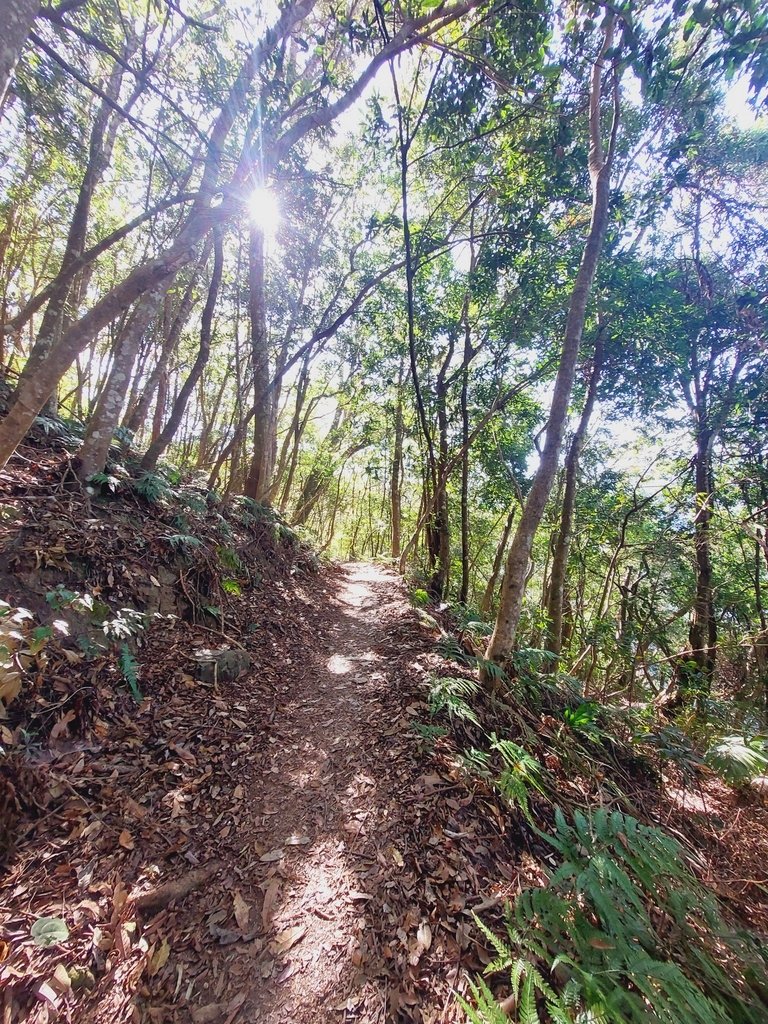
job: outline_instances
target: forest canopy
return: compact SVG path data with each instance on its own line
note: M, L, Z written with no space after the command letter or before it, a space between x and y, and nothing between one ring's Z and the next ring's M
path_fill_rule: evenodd
M7 464L30 428L70 437L74 472L91 495L186 481L227 499L238 494L276 507L321 553L393 561L425 601L454 604L469 622L489 622L478 666L488 689L513 668L518 649L540 650L543 667L573 679L586 696L669 702L694 714L717 696L740 728L757 732L768 711L766 366L767 126L759 113L768 82L767 15L756 2L512 3L487 0L342 5L308 0L283 5L67 0L46 6L15 0L6 7L0 79L1 114L0 342L7 411L0 425L0 461Z

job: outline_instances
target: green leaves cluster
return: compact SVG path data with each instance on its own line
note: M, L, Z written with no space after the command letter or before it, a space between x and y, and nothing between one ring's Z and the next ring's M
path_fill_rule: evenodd
M644 1024L651 1019L662 1024L756 1024L765 1018L766 1006L756 991L735 983L734 977L751 977L764 985L767 965L757 944L729 930L713 897L693 876L681 845L659 830L641 824L629 815L599 807L589 816L577 811L570 820L557 808L553 832L538 834L556 853L560 862L544 886L525 890L505 912L506 936L499 937L478 920L478 924L498 954L485 973L508 972L515 1008L513 1020L525 1024L547 1021L570 1024L575 1020L591 1020L614 1024ZM478 1006L463 1005L470 1019L478 1024L495 1024L503 1018L488 986L482 979L472 986Z

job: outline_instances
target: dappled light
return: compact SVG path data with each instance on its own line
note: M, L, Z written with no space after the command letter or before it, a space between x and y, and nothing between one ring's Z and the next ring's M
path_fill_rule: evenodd
M0 1024L764 1024L768 1019L768 311L768 16L759 0L516 0L232 0L1 0L0 5Z

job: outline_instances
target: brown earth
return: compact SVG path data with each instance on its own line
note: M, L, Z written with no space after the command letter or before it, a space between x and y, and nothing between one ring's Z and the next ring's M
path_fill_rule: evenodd
M465 988L464 969L479 969L486 957L474 939L470 908L498 905L515 877L517 832L507 836L501 814L482 822L483 802L454 778L436 772L411 726L428 718L424 684L436 637L409 607L399 578L375 566L356 565L293 585L289 597L273 588L272 625L285 621L268 660L262 653L257 671L233 683L207 685L175 671L196 631L182 623L155 631L142 657L151 664L141 707L103 714L89 740L67 740L63 729L39 762L27 767L29 787L49 813L24 824L0 891L5 961L0 967L7 1019L101 1021L449 1021L457 1018L453 990ZM39 916L61 917L71 930L67 942L42 950L29 941L29 926ZM66 973L81 967L91 972L94 989L77 993L66 987ZM148 893L158 895L151 908L140 908Z
M198 515L194 526L207 545L179 559L166 544L173 510L147 509L130 500L92 504L62 485L60 466L37 465L30 450L22 467L0 478L0 493L15 515L4 517L0 545L2 595L43 615L46 591L58 581L117 604L165 595L182 619L157 618L135 649L143 701L131 700L112 653L85 658L70 638L43 651L27 670L23 689L0 728L0 1009L2 1023L63 1021L81 1024L244 1024L248 1022L445 1024L462 1018L454 997L490 958L471 913L498 927L503 901L541 879L542 843L491 787L462 767L461 752L495 729L525 737L552 774L560 804L584 807L600 798L600 778L585 755L582 772L563 768L553 751L560 724L551 716L477 696L478 725L456 720L447 735L431 738L418 724L431 724L427 700L431 675L472 677L472 671L441 655L437 623L410 607L400 577L371 564L317 568L271 523L229 517L233 544L242 555L240 595L221 592L220 519L215 509ZM689 850L691 867L717 892L736 920L761 930L768 928L768 897L764 866L768 843L768 812L761 794L738 794L707 776L693 789L680 789L629 754L608 764L604 763L642 819L668 827ZM235 681L203 681L189 655L202 645L247 649L252 668ZM29 930L41 916L64 920L69 936L46 948L34 943ZM220 622L195 609L221 601ZM550 811L545 801L537 809L544 826Z

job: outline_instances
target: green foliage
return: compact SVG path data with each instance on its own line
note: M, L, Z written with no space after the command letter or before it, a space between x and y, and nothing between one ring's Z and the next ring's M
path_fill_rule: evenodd
M455 717L478 725L477 714L470 705L470 701L477 695L480 686L475 680L453 677L432 677L429 696L429 705L430 711L433 716L445 710L451 718Z
M231 547L226 547L222 546L217 548L217 555L220 562L223 566L232 570L237 571L241 570L243 566L242 560L235 549Z
M430 723L425 723L415 721L411 723L411 727L417 736L424 740L428 747L432 746L436 740L448 734L448 730L444 727Z
M410 598L413 605L418 608L424 608L428 605L430 600L428 592L421 588L416 588L411 593Z
M101 471L93 474L88 478L89 483L97 485L101 487L106 487L110 492L115 493L119 490L123 482L119 476Z
M208 504L203 496L185 489L180 489L178 496L179 502L197 516L202 516L206 514L208 510Z
M441 657L465 665L472 665L474 662L473 656L467 654L454 634L446 632L442 632L437 644L437 650Z
M240 583L238 580L230 578L225 578L220 581L221 588L227 593L233 596L240 596L242 592L242 588Z
M563 712L563 719L566 726L572 731L592 740L598 741L608 738L610 734L599 728L597 721L600 713L600 707L596 702L583 702L575 708L565 708Z
M70 608L79 612L92 612L95 608L92 594L71 591L62 584L58 584L45 595L46 601L54 611Z
M519 807L525 816L530 820L529 801L532 789L544 794L543 770L540 762L519 745L509 740L498 738L494 732L490 734L491 750L500 753L504 768L494 784L511 805Z
M203 541L199 538L191 534L176 533L167 535L163 538L171 547L175 551L187 554L195 549L203 547Z
M470 1024L509 1024L510 1018L500 1006L489 986L481 977L476 980L468 979L468 983L473 1002L471 1004L461 996L458 996L458 1002Z
M478 671L484 674L486 678L499 684L508 681L508 676L503 667L491 660L479 657L470 660L477 666Z
M635 742L641 745L647 745L660 757L674 765L681 774L684 781L690 782L698 778L705 762L703 757L699 754L683 731L674 725L667 725L650 732L644 732L636 735Z
M156 504L170 497L172 493L172 489L167 479L163 476L157 473L146 473L132 482L132 489L150 504Z
M558 807L552 834L539 833L558 855L561 862L543 887L525 890L505 912L506 935L502 939L480 924L498 954L485 973L508 971L513 993L517 996L516 1022L593 1020L613 1024L645 1024L650 1018L662 1024L753 1024L765 1019L766 1008L750 989L738 990L733 979L749 971L765 977L766 964L757 945L726 929L715 900L687 868L684 849L659 829L647 827L628 815L598 807L590 817L576 811L570 824ZM479 985L474 1021L495 1024L488 986Z
M140 703L143 698L139 687L138 678L138 664L130 649L126 643L121 643L119 650L119 664L125 680L135 700Z
M101 627L106 636L115 640L125 640L135 635L146 627L147 621L147 614L128 607L124 607L118 610L114 617L102 620Z
M705 757L706 762L731 785L746 785L753 779L766 773L768 769L768 757L766 753L765 737L757 736L749 738L738 735L730 735L721 738L707 750Z

